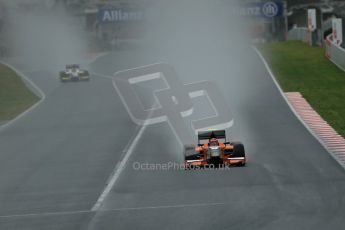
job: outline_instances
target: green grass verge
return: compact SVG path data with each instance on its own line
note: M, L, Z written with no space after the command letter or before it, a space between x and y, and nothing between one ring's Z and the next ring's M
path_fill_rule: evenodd
M0 122L13 119L15 117L19 114L27 109L40 99L30 91L25 85L19 76L15 72L4 65L0 64Z
M259 45L258 47L268 62L278 81L285 92L301 92L306 99L317 112L340 134L345 138L345 72L340 69L326 58L324 54L324 49L319 47L312 47L302 42L296 41L290 41L288 42L274 43Z

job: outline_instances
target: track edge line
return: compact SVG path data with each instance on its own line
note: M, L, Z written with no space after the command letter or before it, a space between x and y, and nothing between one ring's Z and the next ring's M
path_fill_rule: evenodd
M29 84L31 85L31 87L35 89L39 95L40 99L34 104L27 109L16 116L12 119L0 126L0 131L1 131L7 128L17 121L19 120L27 114L32 111L40 105L46 98L46 96L44 92L30 79L23 73L18 69L10 64L0 60L0 63L6 66L14 71L21 79L25 81ZM32 91L32 89L28 89L31 91ZM33 93L37 95L37 94L33 92Z
M278 89L281 95L289 107L290 109L296 117L309 132L321 145L337 163L345 170L345 164L342 163L333 153L326 145L312 130L305 122L290 103L284 92L280 86L278 82L266 60L258 49L254 46L251 47L255 50L255 51L263 63L274 83Z

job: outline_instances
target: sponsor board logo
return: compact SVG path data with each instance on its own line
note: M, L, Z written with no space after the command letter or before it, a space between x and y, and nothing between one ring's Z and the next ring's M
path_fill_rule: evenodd
M277 3L273 2L268 2L264 4L263 4L262 8L262 12L264 16L269 17L273 17L277 16L279 11L279 7L278 7Z
M102 23L124 22L138 21L142 21L144 17L144 13L141 11L136 10L116 9L102 9L104 10L100 10L98 14L98 20Z
M270 2L260 3L254 3L244 4L238 7L233 8L233 14L238 15L244 16L263 17L268 18L279 17L283 15L283 3L280 1L268 1Z

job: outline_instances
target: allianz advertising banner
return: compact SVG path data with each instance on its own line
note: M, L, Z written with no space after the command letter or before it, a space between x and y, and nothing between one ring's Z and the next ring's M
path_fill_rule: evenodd
M142 21L144 17L144 15L143 11L135 9L126 9L120 8L118 9L103 9L99 10L98 15L98 21L101 23L106 23L125 22L131 22Z
M259 17L270 18L279 17L283 16L284 8L283 2L281 1L265 1L267 2L253 3L243 4L238 7L233 8L233 14L243 16L250 16Z

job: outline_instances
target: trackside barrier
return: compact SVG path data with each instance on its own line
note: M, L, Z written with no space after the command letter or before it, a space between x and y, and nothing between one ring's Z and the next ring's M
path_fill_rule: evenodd
M332 34L326 37L326 51L325 55L336 65L340 68L345 71L345 49L335 44L334 45Z
M308 41L308 29L303 27L297 27L299 28L294 28L288 31L287 38L287 40L300 40L306 42Z
M308 28L302 27L297 27L288 31L287 36L287 40L298 40L302 41L311 45L321 45L321 43L322 31L319 29L314 32L309 31Z

